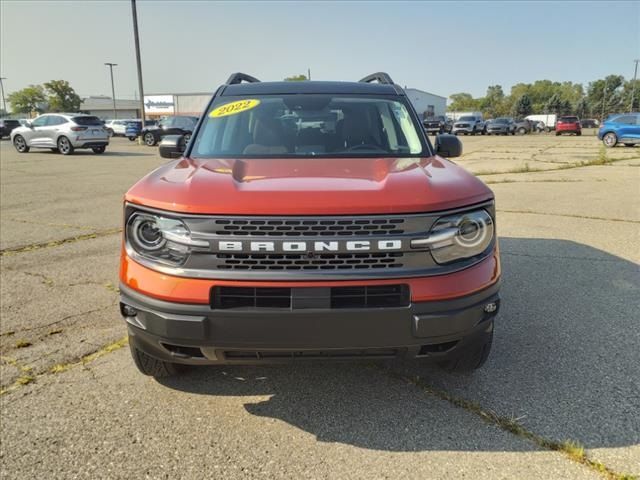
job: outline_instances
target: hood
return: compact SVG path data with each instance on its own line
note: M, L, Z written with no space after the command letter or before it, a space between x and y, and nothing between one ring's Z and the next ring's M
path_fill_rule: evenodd
M493 193L485 184L452 162L436 156L428 158L342 158L338 159L316 158L294 159L182 159L170 162L147 175L128 191L124 199L130 202L155 208L183 213L253 215L319 215L402 213L437 211L460 207L481 202L493 198Z

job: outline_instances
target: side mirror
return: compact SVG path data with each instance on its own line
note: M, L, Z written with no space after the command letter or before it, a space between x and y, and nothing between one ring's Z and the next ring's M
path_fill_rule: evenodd
M32 122L28 121L26 121L24 125L25 126L28 128L33 128Z
M161 158L168 158L173 159L182 157L182 155L186 148L186 144L185 139L183 135L166 135L162 140L159 146L159 150Z
M461 156L463 149L461 141L459 140L457 136L449 134L441 134L436 137L435 148L437 154L446 158L452 158Z

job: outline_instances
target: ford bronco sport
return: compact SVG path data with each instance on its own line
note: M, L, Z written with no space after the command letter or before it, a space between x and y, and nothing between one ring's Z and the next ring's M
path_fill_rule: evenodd
M432 146L403 90L385 73L372 74L359 82L260 82L249 75L235 73L215 93L187 144L182 136L166 136L160 146L160 156L173 159L142 179L125 194L124 235L120 266L121 312L127 323L133 360L142 373L158 377L178 373L180 364L250 364L294 360L408 357L430 358L452 371L468 371L481 367L489 354L499 302L500 265L495 225L494 195L482 182L446 158L461 155L462 145L454 135L442 134Z

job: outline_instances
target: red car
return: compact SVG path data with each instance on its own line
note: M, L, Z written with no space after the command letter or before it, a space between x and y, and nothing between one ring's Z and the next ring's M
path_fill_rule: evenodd
M467 371L479 368L487 358L492 345L494 319L498 311L501 270L495 224L494 194L484 183L445 157L459 157L463 148L457 136L441 134L432 146L405 92L382 72L355 82L261 82L245 74L235 74L217 90L188 142L180 135L166 136L160 145L160 156L172 159L139 181L125 194L124 237L120 263L120 311L128 326L130 347L135 364L142 373L158 377L178 373L178 365L252 364L293 360L407 357L433 359L448 370Z
M563 116L558 119L556 123L555 132L556 130L556 136L566 133L571 133L580 136L581 134L581 129L582 129L580 120L575 116Z

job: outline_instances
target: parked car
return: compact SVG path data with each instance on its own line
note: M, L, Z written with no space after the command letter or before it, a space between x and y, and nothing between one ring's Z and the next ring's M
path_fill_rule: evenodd
M510 135L508 134L515 135L516 129L516 125L513 119L509 117L501 117L490 121L491 122L487 122L486 129L486 133L489 135L495 134Z
M598 138L603 141L605 146L610 148L616 146L619 142L628 147L632 147L640 142L640 113L636 113L616 114L609 116L602 125L598 132Z
M479 368L490 354L494 320L500 307L500 262L495 227L496 210L493 191L471 174L445 157L459 157L463 145L454 135L440 134L432 146L406 93L384 73L376 73L356 82L292 82L262 83L247 74L233 74L211 99L202 124L188 144L181 135L166 135L158 150L168 161L135 184L125 195L123 240L120 261L120 311L127 326L132 360L141 373L157 377L179 374L179 365L264 364L289 360L383 358L430 358L448 370L469 371ZM300 121L291 123L282 112L290 112ZM341 127L331 125L339 115Z
M141 134L146 145L151 146L157 145L165 135L182 135L185 139L188 142L199 118L190 116L170 116L162 119L157 125L151 126L147 126L142 130Z
M141 134L142 126L142 122L138 120L128 121L126 127L125 132L125 136L131 141L135 141L137 137Z
M127 123L132 120L118 119L116 120L110 120L105 123L105 127L109 134L114 137L121 136L126 136L126 129Z
M30 148L46 148L67 155L73 154L76 149L92 149L95 154L103 154L109 142L109 136L102 123L98 117L81 114L73 114L57 113L41 115L26 125L15 128L11 134L11 141L19 153L29 152Z
M430 117L426 117L422 122L426 132L433 134L446 133L450 133L453 125L451 121L444 116L434 116Z
M10 137L12 131L21 125L19 121L14 119L0 119L0 138Z
M555 129L556 133L556 137L562 134L569 133L581 136L581 124L579 119L575 116L562 116L557 120Z
M583 119L582 118L581 123L582 128L598 128L600 122L596 119Z
M486 126L483 120L481 115L469 115L460 117L453 125L451 132L455 135L463 134L466 135L470 134L471 135L482 134L483 136L486 132Z
M536 122L530 120L524 119L519 120L515 120L515 134L521 135L528 134L536 130L535 125Z

